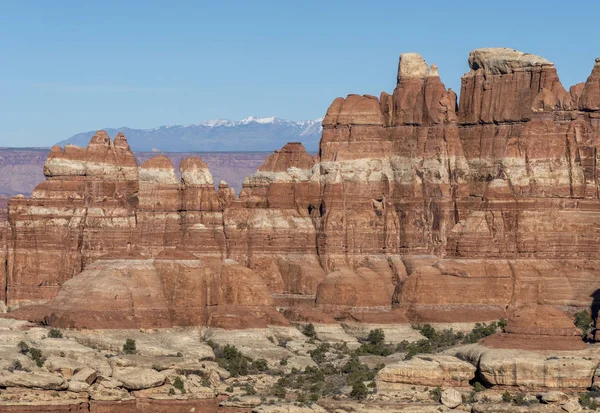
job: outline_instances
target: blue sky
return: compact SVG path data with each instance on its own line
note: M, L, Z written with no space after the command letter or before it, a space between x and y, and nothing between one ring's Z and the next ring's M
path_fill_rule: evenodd
M122 126L145 128L168 124L189 124L215 118L241 119L249 115L278 117L295 120L320 118L335 97L354 93L379 95L382 90L393 91L399 53L418 51L430 63L437 64L445 85L459 91L461 75L468 70L467 59L470 50L480 47L505 46L540 55L554 62L565 87L586 80L599 53L597 26L600 2L526 1L431 1L407 3L400 1L283 1L150 1L39 1L3 0L0 9L0 146L47 146L81 131Z

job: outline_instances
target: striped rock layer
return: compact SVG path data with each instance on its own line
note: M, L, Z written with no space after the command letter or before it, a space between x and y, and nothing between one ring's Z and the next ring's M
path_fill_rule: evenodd
M113 140L99 131L87 148L53 147L44 170L47 178L28 199L20 196L9 201L7 225L1 227L5 286L0 296L9 309L43 302L45 314L63 314L50 320L69 319L62 310L92 300L91 292L83 300L74 284L78 274L111 267L110 275L136 265L152 275L159 303L145 303L143 308L160 309L164 325L229 323L232 317L242 318L236 306L247 305L261 322L285 322L271 311L276 307L304 309L307 318L321 311L333 317L392 322L467 322L497 319L522 306L542 305L571 310L592 306L600 276L600 196L598 156L600 141L600 61L596 62L588 81L565 90L553 64L542 57L502 48L473 50L469 57L470 72L463 75L460 98L442 83L435 65L429 66L418 53L401 54L394 93L336 98L325 115L319 154L311 157L299 143L290 143L268 157L256 173L246 178L238 198L224 183L216 189L208 168L198 157L183 160L179 180L168 158L157 156L138 166L122 134ZM170 257L174 271L162 271L160 256L170 250L181 251L187 258ZM141 257L115 267L110 262L132 254ZM150 317L132 317L134 327L148 325ZM186 274L175 280L167 280L167 274ZM85 322L69 320L74 327Z

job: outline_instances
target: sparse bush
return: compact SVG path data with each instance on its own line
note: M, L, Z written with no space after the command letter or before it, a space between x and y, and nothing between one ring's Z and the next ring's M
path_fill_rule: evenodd
M338 343L335 343L333 346L334 349L339 352L344 354L348 354L350 351L348 347L346 342L342 342Z
M230 393L234 391L234 390L232 386L228 386L225 390L225 391Z
M60 329L53 328L49 331L48 336L50 338L55 338L59 339L63 338L63 334Z
M360 363L357 356L353 356L342 368L342 372L348 375L346 381L349 385L353 385L354 383L358 381L362 382L367 381L372 381L375 377L375 372L370 371L367 365Z
M266 360L264 359L259 359L252 362L252 366L256 368L259 372L263 372L267 370L268 369L268 365Z
M401 352L406 352L405 360L407 360L418 354L422 354L435 353L460 344L474 343L485 337L495 333L498 329L505 325L505 321L501 320L488 325L484 323L477 323L471 332L466 335L461 332L455 332L451 329L447 329L440 332L436 331L431 325L427 324L415 327L426 339L411 343L404 341L397 345L396 351Z
M321 343L314 349L309 352L309 353L311 357L316 363L320 364L324 362L326 357L326 354L330 347L331 346L327 343Z
M172 396L173 396L177 393L175 393L175 390L172 386L170 389L169 387L169 391L168 394Z
M280 399L284 399L286 396L287 392L285 388L281 384L277 384L273 387L272 391L272 395Z
M479 392L486 390L486 387L480 382L478 381L473 384L474 391L478 393Z
M17 346L18 346L20 353L25 354L26 354L29 352L29 348L28 344L23 341L20 341Z
M442 402L441 401L441 399L442 391L440 387L437 387L429 391L430 398L434 401L438 403Z
M302 328L302 333L308 337L313 338L317 337L316 336L316 332L313 324L311 323L304 325L303 330Z
M30 357L31 357L38 367L42 367L44 364L46 360L43 356L41 350L31 347L29 350Z
M518 393L512 398L512 402L516 405L519 406L523 406L527 404L525 400L525 395L522 393ZM504 394L503 396L503 401L504 399Z
M125 343L123 346L123 352L126 354L135 354L137 350L136 348L136 344L135 340L131 339L132 338L127 338Z
M362 344L360 348L357 350L358 354L370 354L382 356L387 356L394 353L395 350L393 346L385 344L385 335L383 329L375 329L370 331L366 342Z
M246 395L256 395L256 391L254 387L252 385L248 384L247 383L244 387L244 391L246 392Z
M243 376L248 374L248 361L246 357L234 346L230 345L226 345L222 350L222 355L219 361L219 365L223 368L227 370L234 377Z
M600 398L600 392L596 391L588 391L588 392L580 394L579 398L579 402L582 407L592 410L600 410L600 403L598 403L592 399Z
M9 368L8 366L8 370L11 372L16 371L20 371L24 370L22 364L20 360L16 359L16 361L15 359Z
M499 327L498 322L493 322L488 325L484 323L476 323L471 333L467 334L462 341L465 344L471 343L475 343L485 337L495 334Z
M363 381L355 381L352 385L352 389L350 395L351 398L357 400L361 400L365 399L368 394L368 390Z
M286 366L288 363L288 358L282 358L279 363L282 366Z
M384 343L385 339L385 335L383 329L379 328L380 329L376 329L370 330L367 340L369 344L376 345Z
M507 391L505 391L502 395L502 401L506 403L509 403L513 401L513 398L511 394Z
M574 317L574 323L577 328L581 331L583 337L587 336L592 326L593 321L591 315L588 311L584 310L583 311L577 312Z
M307 397L305 393L300 393L297 395L296 402L299 403L301 405L307 404Z
M186 393L185 387L182 379L178 376L176 376L173 382L173 387L179 390L182 394Z

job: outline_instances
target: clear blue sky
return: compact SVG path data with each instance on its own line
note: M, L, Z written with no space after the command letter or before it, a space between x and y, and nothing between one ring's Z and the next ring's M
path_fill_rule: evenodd
M382 90L393 91L399 52L420 52L429 63L436 63L445 85L459 91L461 75L468 70L467 61L469 50L480 47L505 46L540 55L554 62L565 87L586 80L600 51L597 31L600 1L412 1L236 1L119 1L3 0L0 7L0 146L47 146L81 131L122 126L145 128L162 125L198 123L211 118L240 119L249 115L278 117L295 120L320 118L335 97L354 93L378 95Z

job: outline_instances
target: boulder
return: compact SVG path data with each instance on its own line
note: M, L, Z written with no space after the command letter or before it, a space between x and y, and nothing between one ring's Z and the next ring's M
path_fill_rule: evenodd
M164 384L166 378L164 374L151 369L134 367L126 367L122 368L117 368L113 370L113 378L121 382L123 387L129 390L141 390L159 386Z
M453 409L457 407L462 404L462 398L461 394L457 390L450 388L451 389L446 389L442 392L441 397L441 403L445 406Z

